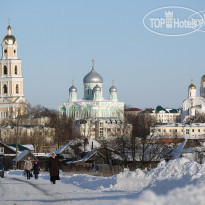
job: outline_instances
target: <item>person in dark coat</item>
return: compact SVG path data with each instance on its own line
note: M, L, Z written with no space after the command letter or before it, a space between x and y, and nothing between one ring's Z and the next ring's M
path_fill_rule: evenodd
M40 165L39 165L37 160L36 160L33 167L33 172L36 180L37 178L38 180L38 176L40 169Z
M55 184L56 182L56 180L60 180L59 173L60 167L60 163L58 157L54 154L56 153L52 153L51 157L49 159L49 164L50 180L52 184Z

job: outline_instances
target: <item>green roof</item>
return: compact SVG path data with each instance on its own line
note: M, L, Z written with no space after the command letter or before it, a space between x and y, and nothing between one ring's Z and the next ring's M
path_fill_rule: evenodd
M25 147L20 144L18 144L18 150L20 151L29 150L29 149ZM9 146L16 148L16 144L6 144Z
M179 110L177 109L174 109L170 110L170 113L178 113Z
M167 110L160 106L157 106L156 109L156 113L160 113L158 112L163 111L166 113L169 113Z

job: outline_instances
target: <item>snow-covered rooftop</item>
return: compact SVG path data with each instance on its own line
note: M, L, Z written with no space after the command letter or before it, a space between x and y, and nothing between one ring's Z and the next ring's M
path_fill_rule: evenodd
M169 123L165 124L159 124L155 126L157 127L205 127L205 123Z
M24 151L20 153L17 157L17 162L21 160L29 151L30 150L24 150ZM16 161L16 158L14 158L13 161Z

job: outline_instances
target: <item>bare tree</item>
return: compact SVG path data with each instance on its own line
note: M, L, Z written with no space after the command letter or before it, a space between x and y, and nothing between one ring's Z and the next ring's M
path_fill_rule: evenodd
M132 135L130 140L130 144L129 148L131 151L133 162L134 170L136 167L136 161L137 161L142 169L143 169L153 163L159 161L162 155L162 154L167 148L166 144L161 141L160 141L159 137L154 135L154 133L150 134L150 127L155 128L156 122L155 118L151 117L150 115L145 112L143 113L139 113L141 114L135 116L131 115L127 115L126 118L127 121L132 124L133 128L132 131Z
M190 118L188 120L193 123L205 123L205 114L195 114L197 115L193 116Z

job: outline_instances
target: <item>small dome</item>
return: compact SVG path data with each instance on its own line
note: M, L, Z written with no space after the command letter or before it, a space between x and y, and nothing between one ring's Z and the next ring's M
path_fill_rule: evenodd
M102 91L101 90L100 86L96 85L93 89L94 92L98 91Z
M14 36L12 35L11 34L11 27L9 26L7 27L8 31L8 34L4 37L2 42L5 41L10 45L13 45L14 44L16 40Z
M103 83L103 78L93 69L84 77L83 82L86 83Z
M192 82L189 86L189 89L196 89L196 87Z
M76 87L72 85L69 89L69 92L77 92L77 88Z
M117 92L117 88L114 86L112 86L109 90L109 92Z
M3 40L4 41L6 41L9 45L13 45L14 44L16 40L14 36L12 35L6 35Z
M205 82L205 75L203 75L201 79L201 82Z

